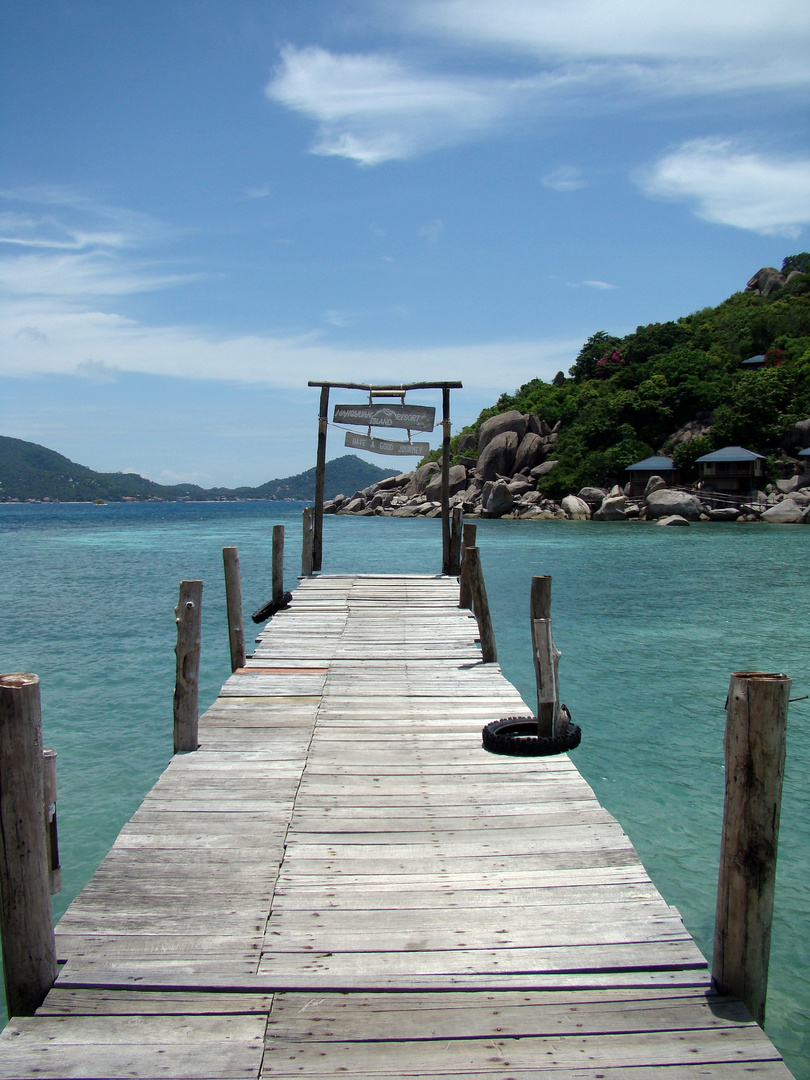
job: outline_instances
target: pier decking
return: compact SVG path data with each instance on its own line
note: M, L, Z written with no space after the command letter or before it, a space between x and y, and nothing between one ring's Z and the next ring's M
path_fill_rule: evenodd
M619 824L602 808L568 756L506 759L482 750L479 730L489 719L530 712L495 664L481 664L474 620L458 603L455 579L421 576L324 576L303 580L289 609L277 614L259 637L253 657L228 682L200 722L200 750L174 758L56 930L61 974L35 1018L12 1020L0 1039L0 1077L387 1077L554 1077L603 1078L791 1076L778 1054L738 1001L713 995L706 965L674 909L656 891Z

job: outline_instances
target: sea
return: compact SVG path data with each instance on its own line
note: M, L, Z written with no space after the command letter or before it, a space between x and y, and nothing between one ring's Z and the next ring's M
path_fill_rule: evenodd
M572 758L604 806L620 821L664 898L677 907L702 952L711 959L724 786L723 743L726 693L732 671L781 671L793 678L781 820L766 1029L797 1078L810 1080L810 699L810 529L788 525L707 523L667 529L649 523L479 520L477 534L501 666L531 708L535 694L528 614L531 576L551 574L554 639L560 651L560 694L584 734ZM57 920L91 875L172 755L175 611L181 579L204 580L200 707L207 708L230 673L221 548L238 546L246 619L271 596L271 535L274 524L285 525L285 588L294 589L301 566L301 502L226 503L0 504L0 672L31 671L40 676L45 744L58 752L58 819L64 890L52 899ZM440 520L327 516L324 521L324 573L440 573Z

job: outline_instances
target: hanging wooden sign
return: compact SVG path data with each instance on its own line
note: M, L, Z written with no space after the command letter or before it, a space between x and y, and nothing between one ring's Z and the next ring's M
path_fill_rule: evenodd
M398 404L348 405L334 405L333 422L347 424L401 428L414 431L429 432L433 431L435 422L435 407Z
M357 449L361 449L384 455L395 456L412 456L425 457L430 451L429 442L407 442L381 439L348 431L345 437L345 446Z

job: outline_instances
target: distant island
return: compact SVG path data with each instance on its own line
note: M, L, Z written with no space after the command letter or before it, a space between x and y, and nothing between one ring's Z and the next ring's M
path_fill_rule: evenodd
M54 501L61 502L294 500L312 501L315 493L315 467L292 477L270 480L258 487L220 488L204 488L194 484L161 485L133 473L101 473L74 462L55 451L32 442L0 435L0 502ZM394 470L381 468L362 460L355 455L345 455L327 462L325 476L325 497L330 499L341 493L353 493L394 474Z

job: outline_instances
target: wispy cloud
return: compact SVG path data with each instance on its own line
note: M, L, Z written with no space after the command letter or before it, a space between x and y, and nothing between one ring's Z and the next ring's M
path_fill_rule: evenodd
M806 89L810 84L810 9L805 0L738 0L707 4L700 0L683 0L677 5L652 5L646 0L512 0L506 5L489 0L379 0L375 6L388 25L431 42L429 62L419 63L377 52L337 54L317 46L284 48L266 96L317 123L313 153L345 157L367 167L490 136L506 126L538 119L647 106L651 100ZM574 180L550 172L547 187L573 191Z
M587 183L583 176L581 169L568 165L561 165L541 177L541 183L546 187L561 192L569 192L587 187Z
M513 101L521 96L525 88L517 81L433 74L409 67L387 54L337 55L319 47L297 48L290 46L282 50L281 61L266 91L268 97L318 122L319 127L313 153L347 157L365 166L410 157L428 150L457 143L491 129L514 109Z
M592 288L601 291L605 291L616 290L619 286L596 279L588 279L578 282L565 282L565 285L570 288L578 288L583 287Z
M114 207L69 189L41 187L0 192L0 198L8 204L0 214L0 288L7 296L79 298L119 296L163 289L194 279L195 275L172 273L155 261L136 257L135 251L165 238L168 234L153 217ZM15 208L15 204L28 204L24 211Z
M730 139L715 138L689 141L664 155L636 180L642 191L650 197L681 201L690 204L696 216L710 222L758 232L795 238L810 221L810 160L767 155L743 148Z
M646 0L512 0L506 5L488 0L414 0L406 5L386 5L386 10L397 15L410 29L452 43L540 58L544 63L633 61L648 66L672 63L706 69L706 65L718 65L715 75L723 86L730 73L721 74L724 67L745 68L756 86L808 83L807 55L810 42L810 10L804 0L774 0L765 6L757 0L722 0L712 5L700 0L682 0L677 4L651 4Z

